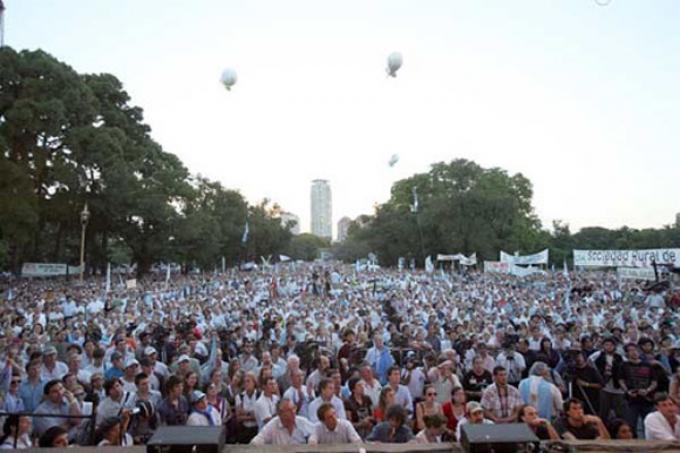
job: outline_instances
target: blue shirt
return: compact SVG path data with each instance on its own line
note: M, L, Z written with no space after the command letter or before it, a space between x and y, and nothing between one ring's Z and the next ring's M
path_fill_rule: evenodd
M41 380L34 384L27 380L20 383L19 394L20 398L22 399L25 410L29 412L34 412L42 400L45 382Z
M109 380L113 378L121 378L125 375L124 374L123 370L120 369L115 367L112 367L105 371L105 380Z

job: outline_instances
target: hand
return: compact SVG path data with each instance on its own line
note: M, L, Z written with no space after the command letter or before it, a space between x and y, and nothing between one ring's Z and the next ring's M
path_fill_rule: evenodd
M541 418L537 418L533 421L532 425L536 427L542 426L546 426L550 423L546 420Z
M584 422L587 423L593 423L597 424L601 423L601 419L597 416L593 415L585 415L584 418Z
M637 392L639 396L646 396L648 393L649 392L645 389L640 389L642 390L638 390L638 392Z

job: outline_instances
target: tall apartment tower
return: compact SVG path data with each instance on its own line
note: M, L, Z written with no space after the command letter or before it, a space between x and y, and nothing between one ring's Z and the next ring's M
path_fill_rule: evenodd
M330 184L327 180L317 179L312 181L311 192L311 233L317 236L329 239L332 239L332 201Z
M352 221L349 217L345 216L340 219L337 224L337 239L339 243L347 239L349 227Z

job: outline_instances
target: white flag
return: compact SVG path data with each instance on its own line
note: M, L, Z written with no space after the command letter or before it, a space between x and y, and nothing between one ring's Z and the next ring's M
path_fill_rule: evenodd
M285 255L279 255L279 258L281 262L286 262L291 260L291 258Z
M111 290L111 266L110 261L107 265L106 285L106 293L109 293Z
M245 244L247 242L249 234L249 227L247 219L246 221L243 234L242 237L242 241L241 239L242 244Z
M413 204L411 206L411 212L416 213L418 212L419 202L418 204L417 188L415 185L412 189L413 200Z
M427 257L425 261L425 266L426 270L428 273L432 273L434 270L434 264L433 264L431 256L427 256Z

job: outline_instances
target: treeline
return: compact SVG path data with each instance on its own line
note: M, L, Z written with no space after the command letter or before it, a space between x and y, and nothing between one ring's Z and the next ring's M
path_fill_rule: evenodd
M476 253L480 260L498 260L500 249L508 252L533 253L549 247L551 262L559 266L565 258L571 266L573 249L630 249L680 247L680 229L678 225L654 229L637 230L625 227L614 230L598 227L584 228L573 234L567 223L554 221L551 229L543 228L532 207L533 188L530 181L521 174L511 175L499 168L484 168L473 162L460 159L451 162L434 164L429 172L415 175L394 184L388 202L378 206L374 215L358 217L350 226L347 240L334 247L335 256L348 261L366 257L369 252L375 253L383 265L395 265L399 257L415 258L419 266L423 265L424 257L441 253ZM414 186L419 206L414 210Z
M91 214L86 229L86 261L89 272L104 269L108 261L117 264L137 264L139 274L145 274L155 262L171 262L208 269L220 265L223 255L229 265L253 257L288 252L291 245L290 225L281 225L279 207L266 201L250 206L239 192L225 188L219 183L190 173L180 160L153 140L140 108L130 104L130 98L117 78L109 74L80 74L43 51L16 51L4 46L0 51L0 268L17 272L23 262L63 262L78 264L80 251L81 213L86 202ZM246 218L249 225L249 238L244 246L242 241Z

